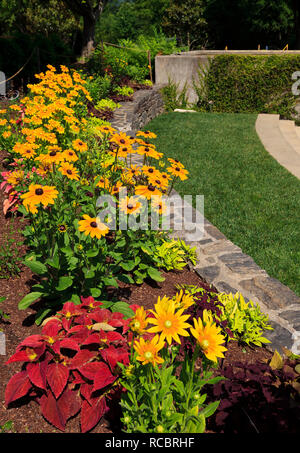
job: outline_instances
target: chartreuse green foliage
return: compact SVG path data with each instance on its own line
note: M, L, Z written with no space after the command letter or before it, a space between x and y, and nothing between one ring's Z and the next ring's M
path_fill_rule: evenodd
M220 317L221 322L225 320L228 322L228 327L234 335L234 339L242 343L249 345L261 346L270 342L269 340L262 336L263 330L273 330L268 321L268 316L262 313L259 305L255 305L251 300L246 303L242 294L237 293L233 296L231 292L230 294L220 293L218 298L222 305L221 306L222 315Z
M182 270L190 261L194 266L196 263L196 247L191 247L186 244L183 240L177 239L178 240L172 239L174 240L163 241L162 244L157 247L154 253L155 260L156 260L159 266L167 270Z
M96 108L99 110L104 109L108 109L112 111L113 111L120 107L120 104L116 103L110 99L100 99L96 104Z
M292 116L296 98L292 92L292 74L300 68L300 55L263 55L259 56L249 55L219 55L210 60L209 68L206 72L199 71L198 93L199 97L198 107L202 110L210 110L214 112L257 113L263 113L280 114L287 118Z
M117 86L114 91L119 95L127 96L130 97L134 92L133 88L132 88L128 86L121 86L123 87Z

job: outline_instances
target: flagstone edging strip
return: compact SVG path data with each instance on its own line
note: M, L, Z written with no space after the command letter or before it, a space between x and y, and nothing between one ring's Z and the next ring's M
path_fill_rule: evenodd
M270 323L274 330L267 331L263 334L272 342L270 348L282 352L281 347L283 346L295 353L300 353L300 298L289 288L276 279L269 276L267 272L259 267L256 262L239 247L226 238L226 236L204 217L202 238L196 241L189 241L188 237L190 233L184 230L174 232L172 237L180 237L196 249L198 261L193 269L204 281L220 292L233 293L240 292L247 301L251 300L259 305L262 312L268 314ZM181 198L174 190L171 195ZM194 219L196 214L196 210L192 208L194 212ZM178 215L175 208L174 216Z
M158 115L164 112L164 103L160 91L160 87L154 85L151 89L139 90L134 93L132 101L124 102L120 102L121 107L115 110L113 120L111 121L111 125L119 130L119 131L124 132L130 135L135 135L136 132Z
M268 314L270 322L274 330L263 333L271 342L270 348L280 352L283 346L298 354L300 353L300 298L289 288L276 279L269 276L266 271L260 268L251 257L243 253L242 249L233 243L219 230L202 215L203 230L201 238L195 241L189 239L190 231L183 230L174 232L172 236L181 238L191 245L196 247L198 261L194 269L201 278L219 292L234 293L239 292L243 294L244 298L258 304L263 312ZM133 102L126 103L116 113L112 126L121 131L134 135L152 119L163 111L161 95L156 87L154 91L142 90L136 93ZM173 222L182 220L182 209L177 207L172 209ZM182 206L186 203L174 189L171 196L177 198L177 206ZM134 155L134 164L141 164L139 155ZM190 206L193 212L193 219L200 213ZM152 99L151 107L147 108L147 102ZM146 114L140 112L145 108Z

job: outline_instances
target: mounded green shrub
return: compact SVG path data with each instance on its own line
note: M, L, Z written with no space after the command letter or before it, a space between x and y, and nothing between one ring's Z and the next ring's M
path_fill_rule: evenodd
M296 99L292 92L292 85L296 81L292 79L292 74L300 69L300 55L231 55L217 56L210 60L210 65L206 71L199 70L199 81L195 81L195 87L199 97L198 108L205 111L241 113L268 113L279 114L287 118L291 117L295 105Z

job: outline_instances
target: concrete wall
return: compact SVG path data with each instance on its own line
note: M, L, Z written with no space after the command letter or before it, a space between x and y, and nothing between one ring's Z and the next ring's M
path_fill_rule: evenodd
M255 51L251 50L239 51L224 51L213 50L209 51L192 51L178 54L166 55L158 55L155 59L155 81L157 85L167 85L169 78L178 85L180 91L183 88L186 82L188 90L187 93L189 102L193 103L197 101L197 96L193 87L193 78L196 82L198 79L198 75L199 65L203 67L208 64L210 58L213 58L217 55L287 55L300 55L300 51L269 51L265 50Z

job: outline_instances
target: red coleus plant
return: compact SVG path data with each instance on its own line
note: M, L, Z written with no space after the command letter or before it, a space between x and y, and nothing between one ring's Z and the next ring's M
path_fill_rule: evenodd
M118 388L119 367L118 362L129 364L129 349L127 336L129 321L125 319L123 314L110 311L101 307L102 304L90 297L82 300L81 305L76 305L71 302L64 304L63 309L54 316L44 321L41 334L30 336L20 343L15 353L6 363L19 362L24 362L22 370L13 376L8 383L5 392L5 402L7 406L14 401L28 395L40 404L41 412L45 419L60 430L64 431L68 420L80 412L82 432L90 431L108 410L108 401Z

